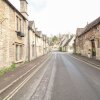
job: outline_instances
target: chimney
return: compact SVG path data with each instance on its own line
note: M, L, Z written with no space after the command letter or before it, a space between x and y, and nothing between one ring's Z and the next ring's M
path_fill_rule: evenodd
M27 0L20 0L20 11L25 18L28 19L27 7L28 3Z

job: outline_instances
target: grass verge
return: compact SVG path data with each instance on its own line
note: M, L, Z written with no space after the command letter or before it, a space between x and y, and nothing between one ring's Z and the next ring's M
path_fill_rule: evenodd
M13 64L9 67L5 67L0 69L0 76L1 76L10 71L12 71L16 68L16 64Z

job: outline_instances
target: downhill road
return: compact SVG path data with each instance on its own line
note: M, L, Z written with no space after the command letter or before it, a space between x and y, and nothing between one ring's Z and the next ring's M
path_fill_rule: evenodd
M72 56L70 54L57 52L53 52L51 57L45 61L41 66L40 64L40 69L34 73L33 71L33 73L27 82L21 87L19 86L15 91L11 90L11 92L9 89L9 93L6 92L2 95L0 96L4 99L2 100L100 100L100 68L98 68L95 66L84 62L78 59L76 59Z

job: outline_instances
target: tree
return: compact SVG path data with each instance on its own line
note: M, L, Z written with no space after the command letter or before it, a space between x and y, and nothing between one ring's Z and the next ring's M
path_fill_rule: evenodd
M52 41L54 43L56 43L58 41L58 37L57 36L53 36Z

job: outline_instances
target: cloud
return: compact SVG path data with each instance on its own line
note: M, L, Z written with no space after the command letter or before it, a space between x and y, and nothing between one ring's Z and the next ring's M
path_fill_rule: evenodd
M19 0L9 0L19 11L20 9L20 4Z
M35 10L33 11L37 12L41 11L47 7L47 0L30 0L29 5L30 5L30 9Z
M34 20L36 25L39 29L40 30L44 32L42 33L51 34L56 34L60 32L61 33L69 32L74 33L76 32L76 28L79 27L84 27L87 23L87 21L90 22L94 20L98 17L100 16L99 12L100 6L99 7L100 1L100 0L26 0L29 2L28 6L29 10L28 12L29 16L29 20ZM19 6L19 0L10 0L18 9Z

